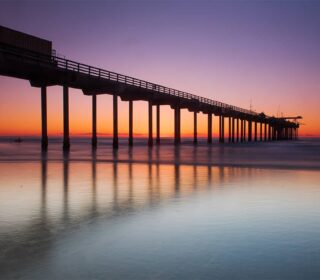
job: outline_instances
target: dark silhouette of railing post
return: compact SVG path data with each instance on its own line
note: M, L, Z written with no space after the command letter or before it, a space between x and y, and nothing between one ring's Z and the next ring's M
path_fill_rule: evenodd
M254 124L255 128L254 137L254 141L257 141L257 121L255 121Z
M208 113L208 129L207 133L208 133L207 137L207 141L209 144L212 143L212 113Z
M156 105L156 143L159 144L160 144L160 105L158 105L160 104Z
M131 100L129 100L129 137L128 142L129 146L133 146L133 101Z
M175 106L174 109L174 144L176 145L180 144L181 140L181 113L180 108L179 106Z
M113 94L113 147L114 149L118 149L119 144L118 135L118 98L116 94Z
M194 137L193 142L195 145L198 141L197 136L197 113L198 112L194 111Z
M63 86L63 116L64 130L63 145L63 149L65 150L69 150L70 146L69 135L69 89L67 86Z
M94 149L97 145L97 119L96 102L96 94L93 94L92 97L92 147L94 147Z
M148 103L148 146L151 147L153 146L153 114L152 109L153 111L152 103L153 102L149 100Z
M236 141L239 142L239 118L236 119L237 132L236 137Z
M42 131L42 135L41 144L43 150L47 149L48 144L47 125L47 91L45 86L42 86L41 89L41 117Z

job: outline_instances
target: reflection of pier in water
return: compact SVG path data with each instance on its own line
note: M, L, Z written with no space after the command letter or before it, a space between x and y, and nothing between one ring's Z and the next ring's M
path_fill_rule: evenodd
M45 151L39 163L39 169L41 173L40 182L41 187L39 209L32 210L39 215L33 215L30 221L26 221L27 226L18 225L19 238L11 239L8 233L2 240L1 248L8 248L6 258L1 261L5 265L2 269L4 274L14 269L15 263L8 263L6 259L18 259L11 256L22 256L26 270L35 261L46 256L57 236L61 234L65 236L73 233L84 224L93 223L97 219L103 219L107 224L109 219L116 219L129 214L137 214L145 208L156 208L173 200L178 196L191 196L203 192L216 191L231 183L239 175L245 178L260 170L250 170L246 168L217 167L192 165L180 165L180 149L176 149L174 164L159 164L158 152L150 153L149 163L134 163L130 162L122 163L117 162L118 153L114 152L114 162L99 162L99 157L93 150L92 161L69 161L69 153L65 153L62 161L48 161ZM33 245L33 240L41 241L43 245L36 248ZM27 258L29 252L38 257ZM129 160L132 156L129 151ZM55 182L59 179L63 182Z

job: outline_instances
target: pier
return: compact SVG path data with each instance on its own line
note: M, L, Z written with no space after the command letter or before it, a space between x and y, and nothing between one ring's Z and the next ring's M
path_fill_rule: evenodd
M129 126L128 145L134 145L133 108L134 101L144 101L148 103L148 146L161 143L160 126L161 122L160 107L166 105L171 107L174 112L174 144L178 146L181 142L181 110L185 109L194 115L194 144L198 144L198 113L207 114L207 144L213 143L213 118L217 117L219 121L219 143L234 143L264 141L293 140L298 139L299 123L288 118L278 118L238 107L150 82L84 64L57 56L51 49L51 42L3 27L0 30L5 36L1 36L0 45L0 75L29 80L32 87L38 87L41 94L41 112L42 148L46 149L48 145L47 118L47 86L61 86L63 98L63 149L68 150L70 146L69 125L69 88L79 89L92 101L92 146L97 147L97 104L99 95L106 94L113 96L113 146L115 150L119 147L118 126L118 101L127 102L129 107ZM14 32L24 39L39 40L35 42L40 46L42 41L46 48L44 51L21 47L19 43L6 40L6 32ZM156 107L156 134L154 139L153 130L153 107ZM228 125L228 136L225 132L225 125Z

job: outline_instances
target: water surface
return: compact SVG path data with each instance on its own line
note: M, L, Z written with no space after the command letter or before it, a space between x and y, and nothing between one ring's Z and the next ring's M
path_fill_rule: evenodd
M196 147L187 143L177 148L166 144L149 149L140 141L132 150L123 144L117 153L112 150L108 140L102 141L97 150L92 152L88 140L75 140L69 154L61 152L61 143L52 142L47 153L41 153L38 143L32 140L19 143L4 141L0 142L0 274L2 279L320 279L320 143L317 139L291 142L213 145L202 144Z

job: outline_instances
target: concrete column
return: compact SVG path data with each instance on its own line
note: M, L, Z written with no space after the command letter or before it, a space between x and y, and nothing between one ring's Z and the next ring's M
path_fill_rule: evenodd
M236 141L239 142L239 118L237 118L236 121L237 128Z
M264 141L267 141L267 124L265 121L264 126Z
M63 86L63 118L64 130L63 145L63 149L65 150L69 150L70 146L69 135L69 91L67 86Z
M48 144L47 125L47 94L46 87L44 86L42 87L41 88L41 118L42 132L42 136L41 143L42 149L47 149Z
M248 141L251 142L252 140L252 121L250 120L248 124Z
M152 105L152 101L148 101L148 146L151 147L153 146L153 118Z
M244 130L243 139L245 143L246 140L246 124L247 122L244 118Z
M240 121L241 128L240 135L240 139L242 143L244 140L244 121L242 118Z
M113 147L114 149L118 149L119 142L118 139L118 98L116 94L113 94Z
M156 105L156 144L160 144L160 105Z
M260 124L260 141L264 140L263 139L262 130L263 123L262 122L258 123Z
M97 126L96 122L97 122L96 99L96 94L93 94L92 97L92 147L94 147L94 149L97 145L97 129L96 131Z
M221 134L221 129L222 131L221 126L221 115L219 115L219 143L221 143L221 137L222 139Z
M229 144L231 142L232 138L232 134L231 121L231 117L229 117L229 126L228 130L229 136Z
M207 137L207 141L208 143L212 143L212 114L210 113L208 113L208 129L207 133L208 133Z
M255 121L254 124L255 129L254 136L254 141L257 141L257 121Z
M232 141L234 144L235 138L235 119L236 118L232 117L232 130L231 128L232 134Z
M223 115L222 117L222 143L226 142L225 141L225 120Z
M270 142L271 138L271 126L269 122L268 124L268 139Z
M133 101L131 100L129 100L129 137L128 142L129 146L133 146Z
M196 144L198 142L197 135L197 113L195 110L194 115L194 139L193 143Z
M174 144L180 144L181 140L181 128L180 111L180 106L179 108L178 106L174 108L174 133L175 131L174 140Z

